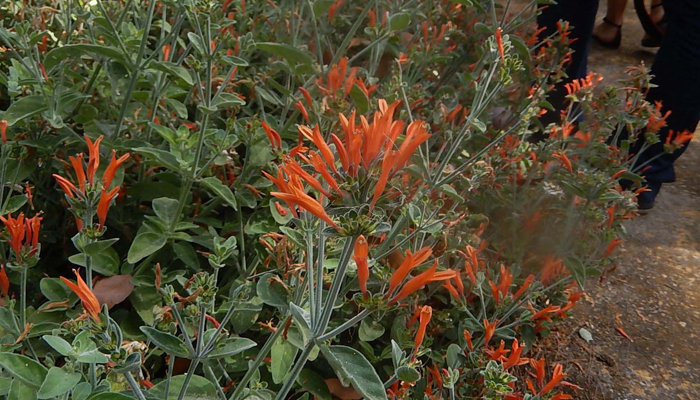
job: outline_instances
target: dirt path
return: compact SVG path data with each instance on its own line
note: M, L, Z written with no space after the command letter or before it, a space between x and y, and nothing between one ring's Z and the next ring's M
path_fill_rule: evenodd
M700 141L696 140L677 164L678 182L664 186L651 213L627 223L628 236L620 252L618 269L602 283L591 282L586 298L574 312L574 317L552 334L551 340L559 342L561 348L553 361L565 363L570 374L568 380L582 386L575 398L602 400L662 400L669 399L700 400L700 346L697 341L700 329L700 221ZM638 44L644 34L629 3L624 26L622 49L608 50L594 45L589 61L591 70L602 73L608 85L623 77L625 67L644 61L650 66L654 55ZM589 344L579 336L579 328L586 328L594 337ZM603 1L599 11L601 19L606 6ZM624 337L616 328L621 328L632 340Z

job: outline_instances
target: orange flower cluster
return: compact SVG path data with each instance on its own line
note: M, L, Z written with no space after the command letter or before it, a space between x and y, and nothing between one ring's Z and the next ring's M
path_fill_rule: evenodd
M397 101L390 105L383 100L379 100L379 111L375 114L371 123L361 115L359 125L356 124L355 111L347 119L342 113L339 117L344 134L344 141L334 134L330 135L343 171L336 166L336 156L321 133L318 125L313 128L306 126L299 126L300 138L305 138L314 143L319 152L310 151L300 143L284 160L277 172L277 177L265 172L265 176L275 184L279 191L270 193L285 202L296 216L296 206L300 207L337 228L337 226L326 213L320 200L315 199L305 193L303 181L324 196L331 198L335 196L324 186L318 176L339 196L344 196L337 182L349 177L356 177L361 167L365 169L370 176L374 167L380 166L379 176L374 187L370 211L383 193L389 179L405 166L419 145L426 141L430 136L426 131L426 124L418 119L406 127L403 121L394 121L393 116L401 101ZM265 129L269 139L280 148L274 131ZM314 170L316 176L311 174L293 156L298 157ZM396 143L404 129L406 133L400 144Z
M565 88L568 94L571 95L583 90L590 90L594 88L603 78L601 75L591 72L584 78L576 79L569 83L565 84Z
M70 289L78 295L84 309L95 322L100 322L99 312L100 314L100 304L93 292L89 288L78 272L75 268L73 271L77 279L77 284L63 277L61 279Z
M7 229L9 236L8 241L15 254L17 261L21 263L23 256L23 247L31 249L27 255L31 256L37 251L39 242L39 234L42 217L37 214L31 218L25 218L24 213L20 213L17 218L13 218L9 213L6 219L0 215L0 219Z
M70 156L71 164L77 178L78 188L69 180L58 174L52 174L67 197L73 198L79 196L84 198L87 192L88 186L95 187L95 176L100 164L100 157L99 146L104 136L101 136L93 142L87 135L84 135L88 148L88 156L87 171L83 165L83 154L80 153L74 156ZM111 158L109 163L102 176L100 198L97 207L97 213L99 224L99 231L103 228L105 223L108 210L112 201L119 193L119 186L108 190L114 178L119 167L131 156L128 152L117 159L115 150L112 150ZM82 228L82 220L76 217L76 222L81 230Z

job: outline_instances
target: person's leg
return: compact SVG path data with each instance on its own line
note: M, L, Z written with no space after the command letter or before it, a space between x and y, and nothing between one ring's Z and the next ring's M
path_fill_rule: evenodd
M572 54L571 61L566 70L568 78L559 83L549 95L548 99L557 111L564 108L566 91L564 85L575 79L585 78L587 71L587 61L598 4L598 0L559 0L558 4L541 7L541 12L537 19L538 26L546 29L540 34L540 38L544 38L557 32L557 23L561 20L569 22L572 28L569 36L572 40L571 46ZM558 119L559 111L546 113L540 120L544 126Z
M667 127L660 131L661 142L654 145L641 154L637 163L651 188L660 188L662 183L674 182L676 178L673 164L680 157L687 147L687 143L678 150L670 154L664 153L664 144L670 131L679 132L687 131L694 132L700 119L700 45L700 2L693 0L676 0L663 3L668 20L668 27L661 46L651 67L652 83L658 85L649 91L646 99L651 102L662 101L663 112L672 111L667 120ZM652 206L655 196L654 192L648 192L640 196L640 205Z
M605 18L595 29L593 34L595 38L604 43L609 43L618 42L618 38L621 33L621 27L623 23L625 9L627 4L627 0L609 0L607 4L607 9ZM619 48L619 41L617 45Z

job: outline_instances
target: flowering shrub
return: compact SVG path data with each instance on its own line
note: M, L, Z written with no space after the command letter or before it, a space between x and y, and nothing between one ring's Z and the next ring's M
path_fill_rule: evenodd
M615 268L610 255L620 242L621 221L635 213L634 193L620 189L619 180L641 181L631 170L630 144L645 125L649 144L666 117L642 99L649 82L643 69L632 69L624 89L594 90L601 78L595 75L567 85L567 107L558 114L547 101L547 92L562 79L568 56L568 26L541 42L529 20L535 1L515 16L491 2L352 2L319 0L312 2L180 1L6 2L1 6L3 54L0 172L0 218L6 228L2 249L0 328L2 332L0 394L10 399L179 399L393 398L566 399L563 367L527 356L534 343L575 306L584 280ZM557 122L543 127L540 116L555 113ZM669 149L689 138L680 133L667 142Z

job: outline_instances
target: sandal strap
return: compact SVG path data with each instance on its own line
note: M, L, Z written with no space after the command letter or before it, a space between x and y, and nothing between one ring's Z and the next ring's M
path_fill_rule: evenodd
M650 8L653 9L660 7L664 6L663 5L662 1L661 3L656 4L651 6Z
M621 24L617 24L613 22L606 17L604 17L602 21L610 25L619 29L623 28Z

